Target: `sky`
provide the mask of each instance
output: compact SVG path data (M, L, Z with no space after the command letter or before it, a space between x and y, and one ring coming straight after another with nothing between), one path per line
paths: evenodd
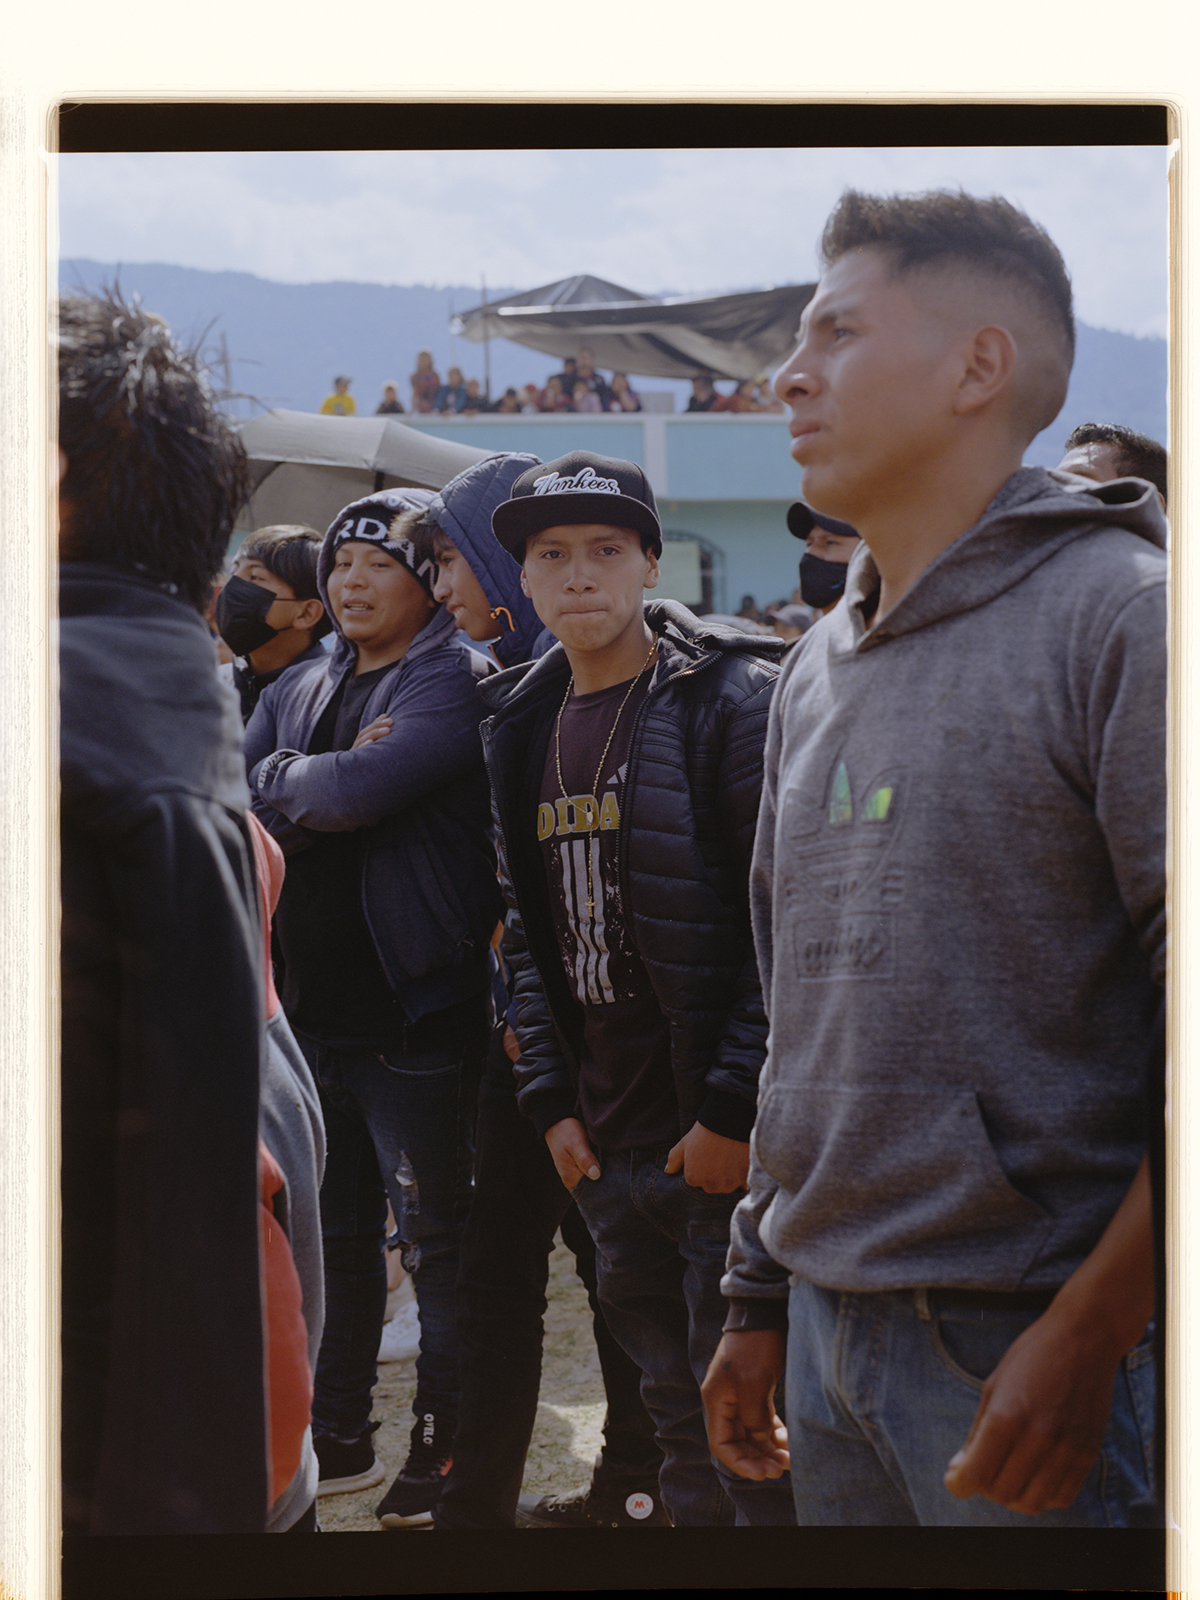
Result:
M1049 230L1074 277L1077 317L1094 326L1142 336L1167 334L1167 151L1161 146L1091 147L394 151L72 154L57 156L60 255L115 263L159 262L212 270L239 270L281 282L359 281L403 285L489 284L530 288L584 271L645 293L706 293L809 280L816 276L816 244L825 218L845 186L888 192L949 186L1005 195Z

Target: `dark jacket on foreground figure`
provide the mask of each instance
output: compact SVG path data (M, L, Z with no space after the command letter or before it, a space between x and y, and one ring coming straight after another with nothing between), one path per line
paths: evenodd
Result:
M671 1058L682 1133L697 1120L715 1132L744 1141L753 1123L758 1075L766 1049L766 1024L749 919L748 876L762 777L762 755L779 642L704 623L674 601L648 602L645 621L665 641L633 733L619 845L622 905L660 1006L671 1023ZM506 890L514 908L505 942L515 973L522 1054L517 1069L520 1104L541 1132L574 1113L584 1010L573 996L556 944L545 877L536 839L537 801L546 755L571 668L560 646L530 665L512 668L480 686L492 714L483 729Z
M259 1272L257 1156L262 1005L257 900L235 700L217 681L212 642L200 614L145 578L99 564L71 563L61 568L61 674L63 1473L65 1531L122 1534L262 1532L268 1495Z

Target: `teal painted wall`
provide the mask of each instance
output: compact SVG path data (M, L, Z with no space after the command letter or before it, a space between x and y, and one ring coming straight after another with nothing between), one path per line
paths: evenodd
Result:
M529 452L544 460L553 459L575 450L588 450L644 465L643 430L640 423L626 423L619 419L597 421L586 417L567 413L560 417L515 416L448 419L405 416L401 419L406 425L455 442L496 451Z
M667 484L669 492L689 500L721 500L732 501L795 498L798 492L799 468L789 455L790 439L787 416L743 416L719 414L666 421Z
M711 502L659 501L663 529L696 535L721 549L725 558L725 596L716 595L716 610L737 611L743 594L751 593L760 607L773 600L790 599L798 581L798 563L803 546L787 531L785 517L790 499L773 502Z

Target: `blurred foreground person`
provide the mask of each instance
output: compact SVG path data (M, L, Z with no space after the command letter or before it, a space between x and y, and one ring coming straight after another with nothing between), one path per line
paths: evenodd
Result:
M63 299L59 309L62 993L62 1464L64 1531L118 1534L262 1532L269 1500L258 1230L259 1066L262 1022L259 925L236 702L218 683L203 612L247 486L244 452L217 413L195 356L176 347L165 324L109 295Z
M1144 1080L1165 969L1165 524L1155 489L1136 481L1090 484L1021 464L1027 445L1062 408L1075 349L1070 283L1059 252L1043 230L1006 201L951 193L882 197L845 194L822 238L825 273L801 321L799 346L778 374L807 504L861 533L840 601L789 654L771 713L750 896L771 1036L752 1141L750 1191L733 1218L726 1331L704 1386L716 1456L753 1479L791 1467L800 1525L1128 1526L1151 1518L1154 1276ZM770 1386L786 1370L788 1444L774 1430Z

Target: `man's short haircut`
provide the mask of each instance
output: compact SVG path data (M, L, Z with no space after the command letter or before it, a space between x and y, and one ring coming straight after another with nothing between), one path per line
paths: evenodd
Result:
M171 586L182 597L202 611L211 599L213 581L222 566L236 516L249 495L250 482L244 449L232 427L219 413L199 352L177 345L163 319L126 303L115 287L96 294L64 297L58 306L59 443L68 460L60 494L69 505L63 554L67 559L109 563Z
M236 558L257 561L277 578L289 585L296 597L303 600L320 598L317 577L317 563L324 537L316 530L306 525L275 525L254 530L236 551ZM312 630L314 641L330 632L333 624L326 612Z
M1167 494L1167 452L1164 446L1153 439L1124 425L1086 422L1073 429L1063 448L1067 452L1092 444L1112 446L1114 459L1122 475L1140 478L1153 484L1165 501Z
M1048 328L1059 332L1064 368L1061 396L1047 392L1038 418L1030 418L1031 436L1050 423L1062 405L1075 351L1075 328L1070 277L1058 248L1040 225L1002 196L976 197L961 191L939 190L917 194L870 195L847 189L827 221L820 244L821 261L826 270L854 248L873 248L886 253L897 276L928 269L958 267L1005 284L1028 302Z
M428 509L408 511L400 514L391 525L391 536L407 538L413 545L415 563L420 566L426 563L436 566L445 550L455 547L453 541L445 532Z

